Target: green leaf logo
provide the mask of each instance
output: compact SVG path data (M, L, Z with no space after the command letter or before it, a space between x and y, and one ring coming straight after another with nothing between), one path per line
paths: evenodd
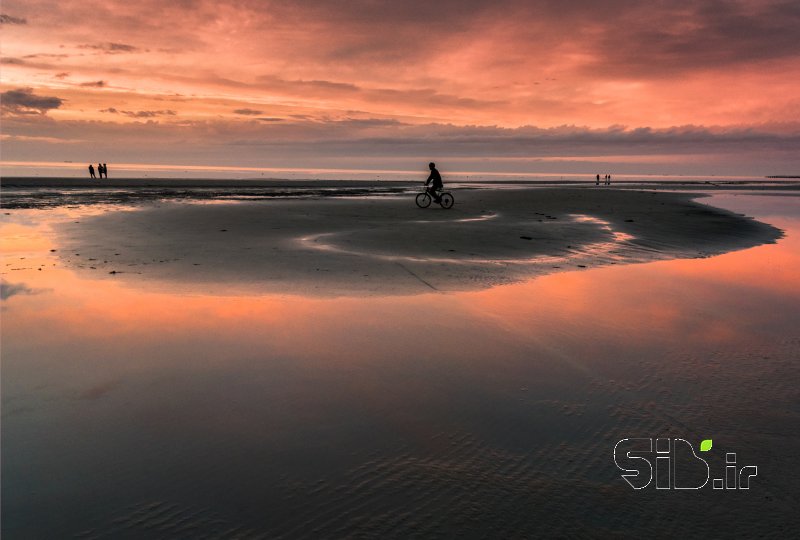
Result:
M700 442L700 451L705 452L711 450L713 443L712 439L707 439Z

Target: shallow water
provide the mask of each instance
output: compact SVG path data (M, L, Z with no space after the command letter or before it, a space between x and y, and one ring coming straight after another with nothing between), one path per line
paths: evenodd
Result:
M207 204L243 201L257 201L275 199L302 199L366 197L385 196L411 192L408 187L371 185L363 186L321 187L254 187L240 186L236 187L164 186L151 186L145 185L129 187L4 187L3 192L2 208L19 209L23 208L40 209L68 206L103 205L115 204L124 207L134 204L161 201L187 201L193 204L203 202ZM415 185L414 191L420 191Z
M775 535L798 529L799 477L793 458L800 453L800 365L800 199L793 196L719 194L705 201L756 217L787 231L778 243L704 259L670 261L563 273L477 292L394 297L326 299L276 295L226 295L207 290L174 293L78 273L60 265L53 226L107 209L101 206L13 211L3 216L2 407L2 530L4 538L114 538L433 537L438 536L518 538L540 535ZM615 443L626 437L667 437L715 441L707 457L717 477L727 452L737 452L739 466L758 465L750 490L633 491L612 460Z

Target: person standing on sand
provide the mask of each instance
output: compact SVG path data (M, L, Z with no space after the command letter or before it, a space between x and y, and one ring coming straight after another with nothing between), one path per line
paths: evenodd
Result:
M88 168L89 172L91 178L96 178L95 174L95 170L92 164L89 164Z
M433 197L436 203L440 203L440 198L438 192L443 189L443 185L442 178L438 170L437 170L434 162L430 162L429 165L430 173L424 184L427 186L432 183L432 184L427 190L429 194Z
M599 186L600 184L600 176L598 173L596 176L596 186Z
M103 175L104 173L106 180L108 177L107 163L103 163Z
M611 176L609 173L607 176L606 185L611 185Z

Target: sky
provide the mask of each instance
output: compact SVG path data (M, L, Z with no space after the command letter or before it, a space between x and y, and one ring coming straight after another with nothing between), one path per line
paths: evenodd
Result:
M688 1L594 0L404 0L296 1L155 0L3 0L0 18L0 103L2 107L0 159L5 163L63 161L264 168L314 168L425 171L428 160L436 160L443 171L486 171L524 173L586 173L767 175L800 173L800 4L795 0Z

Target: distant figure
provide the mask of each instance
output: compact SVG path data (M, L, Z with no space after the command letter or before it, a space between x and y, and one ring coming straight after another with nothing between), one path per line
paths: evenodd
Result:
M107 180L108 177L107 163L103 163L103 174Z
M610 186L611 184L611 176L612 175L608 174L606 184Z
M89 164L88 169L89 169L90 177L94 179L95 178L96 178L95 174L95 170L92 164Z
M598 173L596 176L596 186L599 186L600 184L600 176Z
M432 184L427 190L429 194L433 197L436 203L440 203L439 191L443 189L443 184L441 176L438 170L437 170L434 162L430 162L429 165L430 173L424 184L427 186L432 183Z

